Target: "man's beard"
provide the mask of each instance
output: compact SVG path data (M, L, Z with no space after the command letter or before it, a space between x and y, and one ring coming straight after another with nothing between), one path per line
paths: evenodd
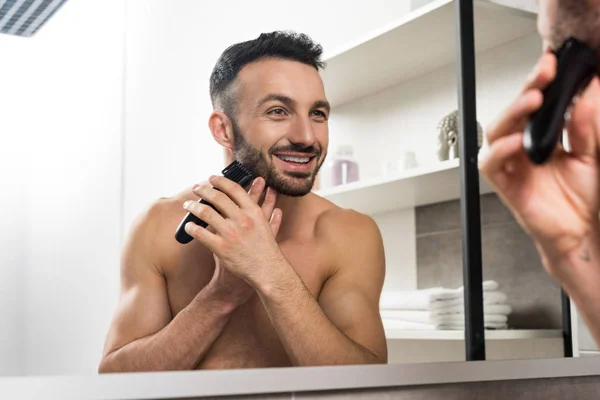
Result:
M584 42L598 53L600 46L600 12L598 6L587 0L557 0L558 6L555 20L551 28L550 41L554 51L558 50L569 37L574 37Z
M264 178L268 187L275 189L277 193L287 196L298 197L308 194L313 188L317 173L323 164L324 158L320 159L322 152L313 146L307 147L303 147L295 145L286 146L285 148L274 148L270 150L269 154L273 157L272 153L286 151L309 154L316 157L317 165L313 171L307 173L299 172L285 172L285 176L276 170L272 163L269 163L264 154L259 150L250 145L243 137L236 123L232 119L232 126L234 138L234 158L249 169L255 177L259 176Z

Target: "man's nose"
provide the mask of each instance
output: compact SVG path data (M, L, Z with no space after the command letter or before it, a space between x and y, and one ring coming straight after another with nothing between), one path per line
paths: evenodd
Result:
M298 117L295 122L289 139L292 143L308 147L314 145L316 139L314 133L311 119L308 117Z

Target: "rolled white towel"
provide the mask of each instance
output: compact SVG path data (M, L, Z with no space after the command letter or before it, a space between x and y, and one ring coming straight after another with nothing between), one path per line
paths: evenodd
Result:
M380 300L380 309L428 310L453 306L464 303L464 291L463 287L456 289L451 289L440 287L433 288L403 291L396 291L382 292ZM497 282L493 281L484 281L482 284L484 303L489 304L503 304L506 300L506 295L497 290L499 286Z
M435 316L434 312L425 310L381 310L380 313L382 320L399 321L403 321L419 323L426 323L424 324L435 322Z
M497 291L499 289L499 285L496 281L492 280L482 281L482 288L483 292ZM457 289L462 292L465 288L462 286Z
M490 291L488 292L483 292L483 301L484 305L499 304L505 304L507 298L506 294L500 291ZM464 306L464 295L461 291L461 296L458 298L445 300L436 302L432 304L432 309L442 309L450 307L460 306Z
M443 300L459 300L463 293L455 289L437 288L426 289L410 291L402 291L382 292L380 300L380 309L397 309L420 310L426 310L432 308L434 304Z

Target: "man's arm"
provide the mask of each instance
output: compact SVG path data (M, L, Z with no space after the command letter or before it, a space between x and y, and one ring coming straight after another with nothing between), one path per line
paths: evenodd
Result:
M329 249L336 271L326 282L317 301L313 297L290 264L285 263L275 270L280 271L269 283L258 287L258 291L269 314L272 322L294 365L326 365L387 363L387 345L379 311L379 301L385 274L385 258L380 232L374 221L368 217L352 211L341 210L322 221L322 227L317 229L321 241Z
M596 343L600 344L600 225L596 224L581 244L567 254L557 256L553 255L553 249L545 249L542 245L536 244L542 257L543 264L553 277L558 281L575 304Z
M160 205L155 205L143 217L138 219L124 248L121 263L121 294L118 306L107 336L104 352L99 368L100 373L112 372L181 370L192 369L197 365L227 323L230 315L235 307L234 303L213 285L206 286L185 309L172 318L170 310L165 279L157 266L158 252L161 247L156 238L160 223L161 215Z
M566 128L570 150L558 145L551 157L543 165L536 165L530 161L523 147L523 133L530 115L539 109L543 101L543 90L555 79L557 62L555 54L545 51L517 97L499 116L485 132L490 149L480 164L480 171L494 187L499 197L534 241L547 271L565 290L574 301L595 339L600 345L600 240L598 215L600 210L600 80L595 76L573 106Z

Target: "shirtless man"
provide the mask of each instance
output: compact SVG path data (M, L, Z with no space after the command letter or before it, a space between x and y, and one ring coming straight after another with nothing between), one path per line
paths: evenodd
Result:
M566 38L573 36L591 46L600 58L600 0L539 0L538 30L543 40L543 55L515 99L489 128L486 135L491 149L480 165L481 173L493 184L501 198L522 226L533 238L547 272L564 288L574 302L596 341L600 346L600 86L600 81L596 75L573 108L567 127L570 151L566 151L560 146L545 165L535 165L529 161L522 145L523 132L528 117L542 105L543 90L555 78L557 59L550 51L559 48Z
M319 73L321 48L304 35L274 32L228 48L218 61L211 76L211 94L214 110L209 119L209 126L215 140L226 150L226 165L236 159L251 169L257 177L249 189L217 176L167 199L158 200L136 220L123 252L121 272L122 290L119 304L107 337L99 372L152 371L387 363L387 351L385 337L379 313L379 300L385 273L385 261L382 239L377 226L371 218L355 211L342 209L311 192L316 175L327 154L329 107ZM188 210L209 223L208 230L189 223L185 229L195 240L183 246L173 238L176 228ZM217 207L222 215L196 201L203 197Z

